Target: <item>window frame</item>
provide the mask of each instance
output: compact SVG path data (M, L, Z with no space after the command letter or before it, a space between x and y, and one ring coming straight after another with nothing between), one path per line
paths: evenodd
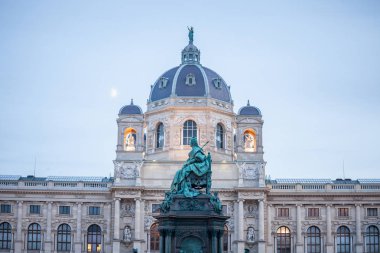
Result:
M66 205L61 205L58 207L59 215L70 215L71 213L71 207ZM68 212L65 211L69 210L68 211Z
M102 230L100 226L96 224L93 224L89 226L87 230L87 243L86 252L101 252L102 250ZM95 246L95 249L93 249L93 246Z
M378 208L371 207L367 207L369 208L366 208L366 213L367 217L378 217ZM372 213L373 211L373 215Z
M37 223L32 223L28 226L27 233L27 250L41 250L42 240L41 226Z
M224 124L218 123L216 127L215 146L216 144L217 149L225 149L225 129L223 125ZM220 140L217 139L220 138Z
M277 217L282 218L289 218L290 216L290 208L286 207L278 207L277 210Z
M6 214L8 213L12 213L12 206L13 205L9 204L3 203L5 204L1 204L0 207L0 213Z
M155 148L158 149L163 149L163 148L165 144L165 137L164 124L161 122L160 121L157 125L156 130L156 139Z
M306 230L307 240L306 238L307 250L306 248L307 253L321 253L322 248L321 237L321 232L318 226L311 226Z
M368 253L375 253L379 252L380 244L380 234L379 229L378 227L374 225L371 225L366 228L365 237L365 252Z
M10 250L12 245L12 227L10 223L8 222L4 222L0 223L0 250Z
M29 206L29 214L34 214L32 215L41 214L41 205L36 204L32 204L30 205Z
M100 206L89 206L88 209L88 215L93 216L100 215L101 213ZM97 210L96 212L94 211Z
M69 224L63 223L64 224L60 224L57 229L57 239L56 243L57 251L60 252L67 252L71 250L71 228Z
M307 217L310 218L316 218L320 217L320 208L316 207L311 207L307 208Z
M190 141L193 137L198 139L198 128L197 124L194 120L190 119L189 119L185 121L182 126L182 145L190 145ZM195 132L195 137L194 135ZM190 124L191 122L191 126Z
M275 247L276 253L291 253L292 245L291 237L291 233L290 229L286 226L280 226L276 231L276 249ZM283 230L285 231L280 231Z
M350 215L350 208L346 207L338 207L337 210L337 216L340 218L348 218Z

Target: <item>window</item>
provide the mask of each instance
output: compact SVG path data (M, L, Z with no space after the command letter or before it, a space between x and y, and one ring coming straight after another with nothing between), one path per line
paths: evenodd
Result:
M251 129L249 129L244 132L244 136L243 140L244 144L244 151L247 152L256 152L256 132Z
M67 224L60 224L57 230L57 251L70 251L71 249L71 227Z
M156 130L156 148L163 148L164 144L164 127L163 123L159 123Z
M94 224L90 226L87 231L87 252L101 252L101 230L100 226Z
M197 136L197 124L192 120L188 120L184 123L183 130L183 145L190 145L190 139L194 137L196 138Z
M30 214L40 214L40 205L30 205L30 212L29 210Z
M69 215L70 213L70 206L59 206L59 214L64 215Z
M152 204L152 213L159 213L160 211L160 204Z
M349 215L349 208L338 208L338 216L341 217L348 217Z
M380 252L379 239L379 229L375 226L372 225L367 228L365 238L365 245L366 253L376 253Z
M370 217L378 216L378 209L376 208L367 208L367 216L372 216Z
M11 213L11 205L9 204L1 204L0 208L0 212L3 213Z
M169 79L164 77L161 77L159 83L159 88L166 88L167 84L167 83Z
M155 223L151 226L150 231L150 250L153 251L158 251L159 249L159 238L158 225L159 224Z
M11 249L12 237L12 229L11 225L7 222L4 222L0 224L0 249Z
M315 226L312 226L308 228L307 233L307 253L320 253L321 251L321 241L320 230L319 228Z
M278 208L278 217L289 217L289 208Z
M186 80L185 84L189 86L192 86L196 84L196 82L194 74L190 73L186 75ZM192 59L192 56L189 58Z
M135 130L132 128L126 128L124 131L124 150L127 151L135 151L136 137L136 130Z
M218 123L217 125L216 134L216 144L217 148L222 149L224 148L224 130L222 124Z
M346 226L342 226L338 228L337 233L336 244L337 242L336 248L337 246L337 253L350 253L351 251L350 242L351 244L350 237L350 231Z
M89 215L100 215L100 207L96 206L90 206L89 209Z
M291 236L290 231L288 227L283 226L278 228L276 235L277 253L290 253L291 251Z
M40 225L36 223L33 223L29 225L27 235L27 249L30 250L40 250L41 248L41 229Z
M219 78L215 78L212 80L215 88L217 89L221 89L222 80Z
M308 217L319 217L319 208L308 208Z

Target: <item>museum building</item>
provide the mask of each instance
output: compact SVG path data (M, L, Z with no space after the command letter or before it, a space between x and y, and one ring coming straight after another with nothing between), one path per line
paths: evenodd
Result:
M279 179L273 180L265 177L265 161L263 155L263 118L260 110L249 103L235 113L229 86L219 74L200 64L200 51L193 43L193 38L189 36L189 44L181 51L181 64L161 74L151 87L145 114L133 101L120 109L117 120L117 142L113 177L71 177L54 176L46 177L0 175L0 252L28 253L89 252L119 253L126 252L159 252L159 231L155 216L177 170L181 168L188 155L190 138L196 137L204 150L212 154L212 192L218 191L224 214L230 217L225 227L222 246L223 252L286 253L380 253L379 238L380 179Z

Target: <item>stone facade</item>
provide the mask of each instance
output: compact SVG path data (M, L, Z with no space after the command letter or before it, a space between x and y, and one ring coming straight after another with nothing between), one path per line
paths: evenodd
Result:
M50 177L44 178L13 176L0 176L0 252L13 252L17 253L34 252L50 253L55 252L102 252L111 253L132 252L134 248L139 252L158 252L158 234L156 220L157 209L170 185L175 173L186 159L190 148L186 143L186 137L197 137L200 145L212 155L212 191L218 191L225 215L230 216L223 237L223 252L242 252L246 249L256 253L290 252L294 253L313 252L329 253L342 252L379 252L380 206L380 179L365 180L269 179L265 177L265 161L263 156L262 117L259 109L249 105L234 113L229 87L218 74L200 65L199 58L190 61L194 51L199 57L199 51L191 42L182 53L182 65L163 74L152 87L145 114L133 103L121 109L117 121L118 126L114 178L76 177ZM198 89L204 90L204 95L193 95ZM186 76L186 80L181 80L180 76Z

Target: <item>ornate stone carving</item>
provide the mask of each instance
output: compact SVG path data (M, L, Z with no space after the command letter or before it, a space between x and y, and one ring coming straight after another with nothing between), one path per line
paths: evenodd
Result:
M128 179L132 179L140 176L140 170L143 164L143 161L139 162L127 163L123 161L114 161L114 165L115 167L114 172L114 176L115 178Z
M145 216L144 219L144 224L145 230L149 230L151 226L155 221L157 219L155 219L151 216Z
M245 162L240 162L242 163L237 162L236 164L239 169L239 178L254 180L259 180L263 181L265 177L265 162L257 162L252 164L248 164Z

